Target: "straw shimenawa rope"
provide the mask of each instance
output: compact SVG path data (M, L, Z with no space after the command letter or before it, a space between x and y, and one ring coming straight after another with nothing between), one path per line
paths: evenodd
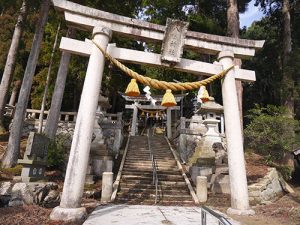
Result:
M221 72L206 79L200 81L179 83L162 81L143 76L134 71L130 69L110 55L98 44L93 40L92 41L98 48L107 59L125 73L136 80L145 85L147 85L155 89L161 89L165 90L170 89L174 91L181 91L197 89L210 83L217 79L224 77L234 66L232 66Z

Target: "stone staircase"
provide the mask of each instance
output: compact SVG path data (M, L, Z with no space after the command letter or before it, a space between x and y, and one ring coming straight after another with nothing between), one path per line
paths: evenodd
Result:
M149 149L147 136L135 136L130 138L128 149L123 169L118 192L116 198L116 202L120 203L135 204L155 204L155 197L156 189L153 183L153 175L152 162ZM194 205L194 201L189 191L188 187L176 162L167 142L163 136L151 136L150 138L151 148L157 163L158 189L158 195L157 204L162 205Z

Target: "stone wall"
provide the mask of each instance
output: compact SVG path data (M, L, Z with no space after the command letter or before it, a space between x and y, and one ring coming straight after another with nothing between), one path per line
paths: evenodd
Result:
M269 168L268 170L268 174L264 177L262 178L256 183L248 186L249 194L249 200L253 202L260 203L272 200L273 199L283 193L283 189L281 185L280 178L280 176L277 171L276 168Z
M59 122L58 124L57 133L58 135L62 134L65 136L69 136L71 140L73 136L75 127L75 122ZM29 133L32 132L37 132L38 128L38 120L26 119L25 119L22 131L22 136L27 137L25 136L29 136ZM44 130L45 122L45 121L44 120L43 128ZM10 129L11 127L12 123L11 125L10 123Z

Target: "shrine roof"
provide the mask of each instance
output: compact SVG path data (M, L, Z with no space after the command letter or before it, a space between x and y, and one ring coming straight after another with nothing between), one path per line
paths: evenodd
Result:
M223 106L215 102L214 98L212 97L210 97L209 101L205 102L206 103L201 104L201 108L197 111L201 113L206 112L213 112L222 113L223 111Z
M148 100L145 95L142 95L134 97L128 96L124 93L120 92L118 92L126 101L133 102L149 102L152 100ZM179 95L174 94L174 97L176 102L180 102L187 94L177 94ZM161 102L163 97L163 95L152 95L150 96L158 102Z

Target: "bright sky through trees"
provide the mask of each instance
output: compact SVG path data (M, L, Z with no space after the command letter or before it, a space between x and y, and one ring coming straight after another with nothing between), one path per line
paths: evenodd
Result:
M247 11L244 13L239 15L240 17L240 26L241 28L245 26L248 27L255 21L259 21L263 16L263 12L262 11L261 12L259 7L254 6L255 0L252 0L249 4Z

